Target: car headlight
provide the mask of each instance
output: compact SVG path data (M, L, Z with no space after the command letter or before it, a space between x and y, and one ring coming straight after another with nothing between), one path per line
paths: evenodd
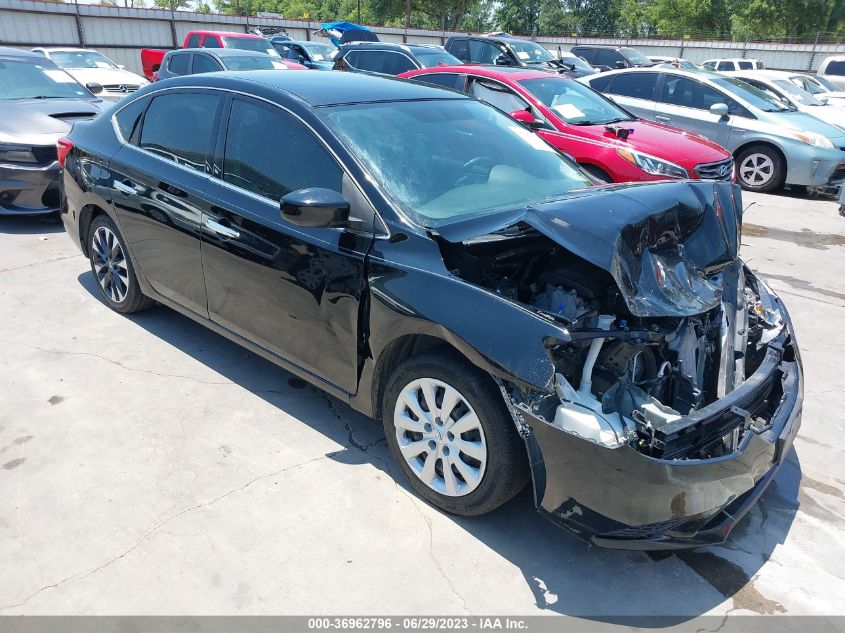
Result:
M834 149L834 144L826 137L820 134L814 132L803 130L790 130L786 133L791 137L794 138L809 145L825 149Z
M27 163L37 163L38 161L35 156L30 147L23 145L0 143L0 162Z
M688 172L682 167L676 164L653 157L639 152L624 148L618 148L617 153L624 159L643 171L650 174L684 179L689 177Z

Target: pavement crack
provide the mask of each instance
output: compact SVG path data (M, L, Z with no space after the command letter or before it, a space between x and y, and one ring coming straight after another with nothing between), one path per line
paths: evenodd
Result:
M95 358L120 367L125 370L133 372L143 373L165 378L172 378L189 380L203 384L214 385L235 385L230 381L209 381L200 379L192 376L180 374L174 374L133 367L126 365L121 362L103 355L86 352L77 352L73 351L52 349L26 343L4 339L0 339L0 343L25 347L44 353L62 356L78 356Z
M0 606L0 612L24 606L31 600L47 590L56 588L82 580L105 569L134 551L153 535L160 531L163 527L182 516L202 508L207 508L232 495L248 488L257 482L329 457L328 454L291 465L276 471L255 477L244 484L220 495L209 501L191 506L157 523L143 532L134 544L120 554L91 569L76 573L56 582L44 586L31 594L21 601L10 605Z
M29 263L3 269L0 269L0 274L38 266L64 260L81 257L81 254L74 254L65 256L53 258L36 262Z

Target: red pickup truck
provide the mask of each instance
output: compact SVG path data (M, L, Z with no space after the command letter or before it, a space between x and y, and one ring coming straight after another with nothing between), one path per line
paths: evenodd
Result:
M266 38L253 34L233 32L196 30L187 32L182 48L233 48L269 54L276 57L280 57L278 53ZM148 80L153 81L164 56L168 51L164 49L142 49L141 58L144 74ZM305 67L290 60L280 59L291 69L301 69Z

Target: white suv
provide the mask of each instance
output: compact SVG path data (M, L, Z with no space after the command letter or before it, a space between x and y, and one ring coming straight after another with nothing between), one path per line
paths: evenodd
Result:
M817 75L828 80L841 88L845 88L845 56L839 55L826 57L822 62L818 70Z
M751 70L759 70L764 69L764 64L760 61L755 59L739 58L721 58L707 60L702 63L702 67L708 70L720 72L730 71Z

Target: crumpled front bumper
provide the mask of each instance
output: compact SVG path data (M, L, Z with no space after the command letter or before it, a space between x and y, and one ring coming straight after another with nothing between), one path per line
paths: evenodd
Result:
M584 440L563 431L521 409L520 414L531 431L526 437L538 509L550 519L596 545L609 548L651 550L696 547L724 542L733 528L751 508L774 478L786 457L800 426L803 398L803 379L801 362L788 316L784 330L769 345L765 358L755 373L729 395L701 410L711 412L714 419L743 414L755 399L783 393L765 428L748 430L733 453L712 459L663 460L646 456L629 446L611 449Z

